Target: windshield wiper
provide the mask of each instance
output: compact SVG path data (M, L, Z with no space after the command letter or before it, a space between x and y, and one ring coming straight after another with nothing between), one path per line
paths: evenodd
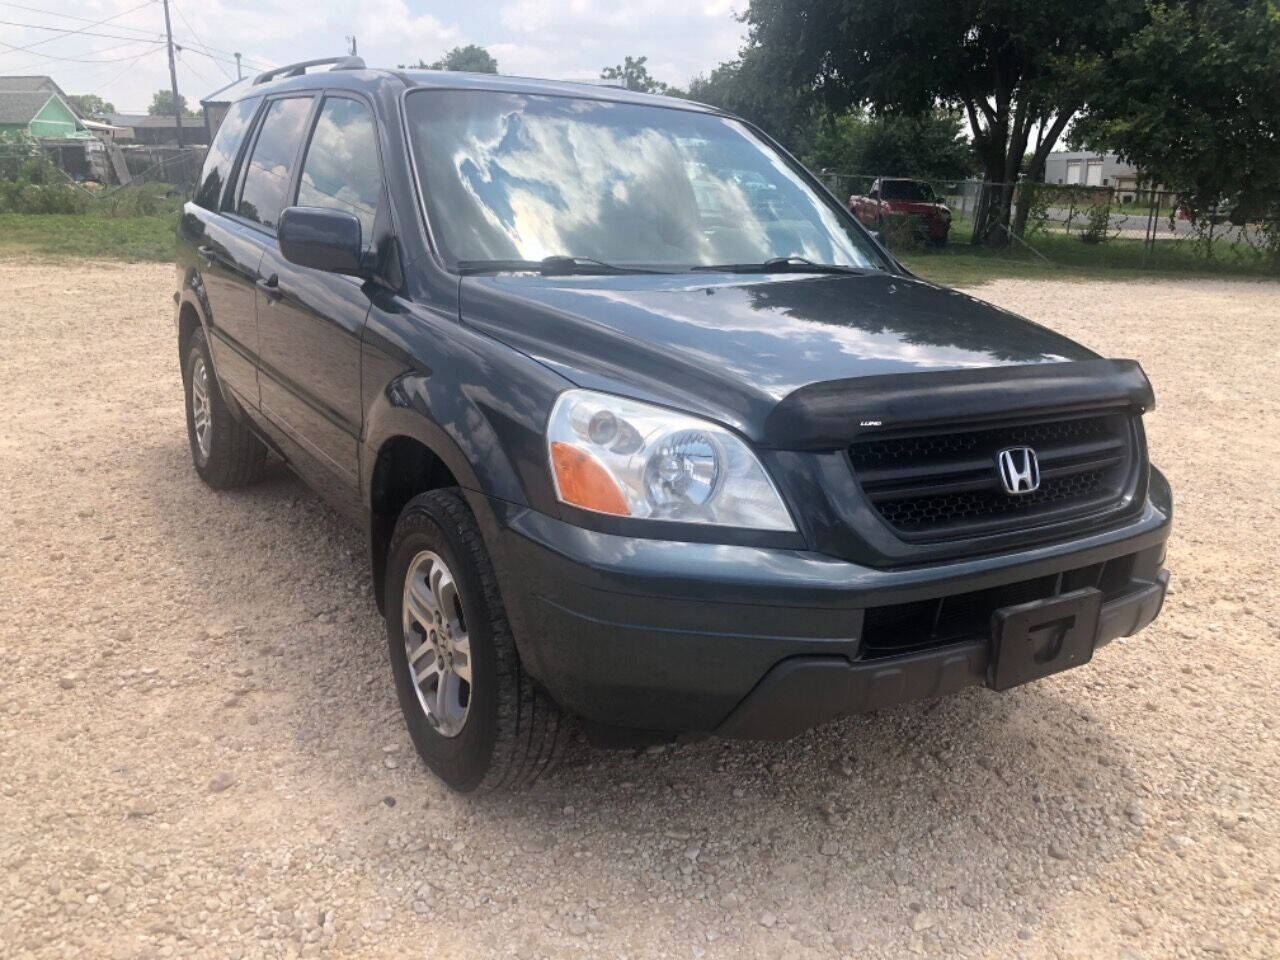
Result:
M558 255L536 260L504 259L459 261L457 267L460 273L469 274L496 272L538 272L547 276L570 275L633 274L656 274L664 271L641 267L611 264L594 258Z
M873 269L833 264L818 263L799 256L771 258L757 263L733 263L706 265L696 265L690 268L693 272L764 273L781 272L865 275L871 273Z

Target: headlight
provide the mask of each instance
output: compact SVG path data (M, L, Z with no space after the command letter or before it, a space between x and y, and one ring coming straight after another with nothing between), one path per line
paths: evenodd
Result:
M636 518L719 525L750 529L794 531L795 527L779 495L759 461L745 443L721 426L674 411L610 395L581 390L568 390L557 399L547 429L548 450L557 495L562 502L596 512Z

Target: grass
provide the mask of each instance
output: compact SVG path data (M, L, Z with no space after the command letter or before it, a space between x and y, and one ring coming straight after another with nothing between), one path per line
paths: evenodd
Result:
M1280 267L1255 254L1237 257L1226 247L1215 260L1204 260L1189 242L1161 241L1147 254L1141 240L1113 239L1101 245L1086 245L1075 236L1058 233L1041 234L1030 241L1046 260L1021 247L1003 251L969 245L964 224L958 225L946 247L899 252L900 259L910 270L927 280L949 286L976 286L1000 278L1040 280L1112 280L1186 276L1280 278ZM40 256L147 262L172 262L177 211L181 202L152 185L136 195L120 191L82 215L0 213L0 256Z
M125 216L0 213L0 256L36 256L132 261L173 261L176 217L171 215Z
M1159 240L1152 251L1144 250L1144 241L1119 237L1096 245L1084 244L1078 236L1061 233L1039 234L1028 241L1043 258L1018 245L1003 251L968 244L968 231L953 229L952 240L945 247L903 251L897 256L911 271L926 279L949 286L975 286L1000 278L1044 280L1111 280L1193 276L1280 279L1280 265L1253 251L1236 252L1230 247L1220 246L1214 259L1204 258L1189 241Z
M12 207L0 213L0 256L18 255L131 261L173 261L175 228L182 204L182 192L170 183L137 183L91 195L82 190L76 199L85 212L73 213L16 212Z

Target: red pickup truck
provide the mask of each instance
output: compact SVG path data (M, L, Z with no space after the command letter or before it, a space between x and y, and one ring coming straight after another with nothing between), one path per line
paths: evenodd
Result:
M851 195L848 202L850 210L862 224L873 230L882 231L887 222L896 218L914 217L923 238L938 245L945 245L951 224L951 212L927 182L912 179L878 178L873 182L868 195Z

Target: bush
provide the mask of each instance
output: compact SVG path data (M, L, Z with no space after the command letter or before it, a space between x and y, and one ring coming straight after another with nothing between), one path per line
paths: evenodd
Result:
M1016 202L1020 208L1023 204L1028 209L1023 232L1025 237L1046 233L1050 220L1050 208L1062 204L1064 199L1063 191L1054 185L1033 181L1025 181L1019 184Z
M1087 209L1085 227L1079 238L1086 244L1097 244L1107 241L1112 235L1112 215L1110 197L1101 198L1095 198L1095 202Z
M921 249L926 245L926 228L922 217L915 215L891 216L885 219L881 233L886 246L892 251L913 251Z
M25 133L0 137L0 212L31 213L81 213L85 208L85 199L66 179L62 173L36 141Z
M36 140L24 132L6 134L0 134L0 181L9 182L46 184L64 181L65 177Z
M0 135L0 213L45 214L89 214L113 218L127 218L176 215L182 204L182 195L172 184L135 182L123 187L105 188L95 184L72 184L36 140L22 133Z
M45 213L64 214L82 214L87 207L87 198L69 184L40 184L9 181L0 183L0 212L41 214Z

